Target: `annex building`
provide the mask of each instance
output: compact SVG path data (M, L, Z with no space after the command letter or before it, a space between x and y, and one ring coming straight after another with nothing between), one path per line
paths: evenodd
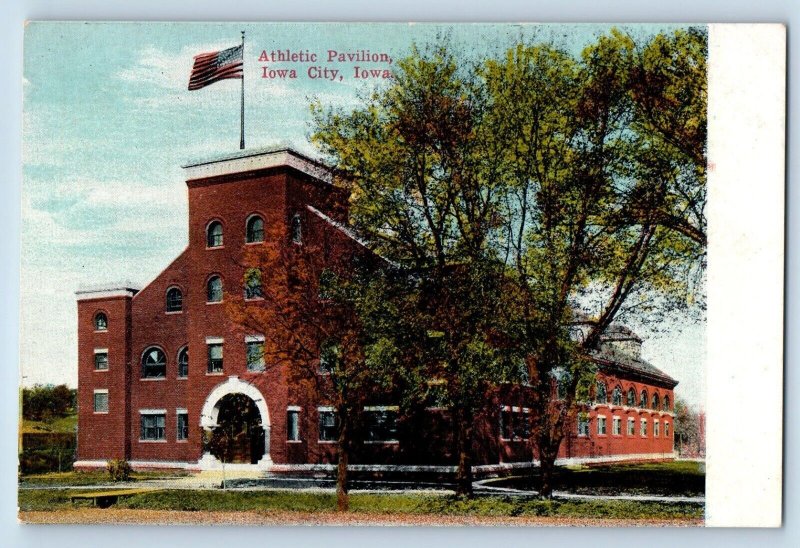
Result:
M243 292L244 254L277 236L296 246L313 244L324 251L321 262L365 250L347 227L347 198L332 183L325 166L288 148L241 152L185 167L189 215L187 248L151 282L141 289L130 284L101 286L78 290L78 468L104 467L109 459L127 459L134 468L215 469L222 463L207 442L220 422L239 424L232 432L224 459L234 467L275 472L288 472L331 468L336 458L336 416L326 402L310 400L294 387L282 369L264 363L264 335L231 322L225 300ZM673 390L678 382L640 358L641 338L619 325L607 332L600 350L591 357L599 364L595 402L579 415L561 447L560 462L667 459L673 457ZM368 406L352 464L372 469L413 467L453 468L447 408L431 407L415 413L419 420L413 427L404 426L405 410L391 404ZM474 460L479 472L497 467L530 466L532 459L527 426L530 410L515 404L509 390L498 390L475 420ZM259 305L261 280L244 284L244 299ZM319 374L325 375L323 356Z

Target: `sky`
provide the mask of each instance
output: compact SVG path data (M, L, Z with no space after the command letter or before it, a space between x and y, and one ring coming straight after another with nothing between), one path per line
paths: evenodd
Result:
M453 48L466 53L500 52L520 39L555 41L576 55L609 27L595 24L549 25L330 24L76 23L31 23L26 26L24 43L23 182L22 186L20 364L22 385L49 383L77 385L77 311L74 291L82 286L127 281L144 286L183 250L187 243L187 194L181 166L190 161L239 150L240 81L221 81L198 91L187 91L193 55L239 45L242 30L246 31L244 62L246 149L285 144L311 156L319 156L307 139L310 132L310 102L315 99L325 106L358 107L359 97L382 84L383 80L353 78L354 66L392 69L391 63L328 62L328 52L387 54L393 63L407 54L413 42L424 44L442 34L448 35ZM705 395L705 323L675 321L667 332L636 326L644 332L643 357L679 381L676 394L695 406L703 406ZM317 62L262 62L260 54L284 50L317 54ZM265 64L270 69L296 69L297 79L262 78ZM674 25L625 27L640 36L673 29ZM333 80L308 77L310 67L340 70Z

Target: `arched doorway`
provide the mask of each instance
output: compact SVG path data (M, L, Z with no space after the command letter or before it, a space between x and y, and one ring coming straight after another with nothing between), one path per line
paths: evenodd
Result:
M252 384L241 380L236 376L231 376L224 382L217 385L208 396L201 411L200 424L203 430L204 445L203 449L204 453L198 464L200 469L217 469L222 467L224 461L226 466L232 469L238 468L247 469L257 468L266 470L272 463L269 453L270 439L270 420L267 405L260 391Z

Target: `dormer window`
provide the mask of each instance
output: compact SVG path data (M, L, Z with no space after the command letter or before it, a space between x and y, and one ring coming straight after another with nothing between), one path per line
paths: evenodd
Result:
M300 216L299 214L295 214L292 218L291 223L291 234L292 242L298 244L302 244L302 226Z
M108 323L106 314L102 312L98 312L95 316L94 321L94 327L96 331L106 331L107 329Z
M214 221L208 225L207 232L207 248L221 247L223 244L223 228L222 224L218 221Z
M262 218L257 215L253 215L248 219L246 229L246 243L256 243L264 241L264 223Z
M182 309L182 293L180 289L176 287L172 287L167 291L166 298L166 312L180 312Z

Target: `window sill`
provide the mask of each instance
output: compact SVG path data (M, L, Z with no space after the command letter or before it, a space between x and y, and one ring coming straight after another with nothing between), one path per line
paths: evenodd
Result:
M176 380L181 381L183 381L188 380L188 376L179 376L181 377L176 377Z
M246 302L259 302L264 301L264 297L245 297L244 300Z
M97 373L105 373L109 371L107 368L105 369L94 369L93 371Z
M144 377L139 379L141 380L139 381L145 381L149 382L156 381L165 381L167 377Z
M338 444L338 441L334 440L318 440L317 444Z
M206 301L205 305L216 305L221 304L224 302L221 300L219 301Z
M107 415L110 413L107 411L93 411L93 414L96 415Z
M363 444L366 445L399 445L399 440L387 440L383 441L379 440L373 440L371 441L364 441Z
M204 375L209 376L224 376L224 372L222 371L218 372L208 372Z
M108 331L107 329L104 329L100 330L94 330L94 333L107 333Z
M147 440L139 439L138 441L141 443L167 443L167 440L165 439L151 440Z
M178 439L177 438L176 443L188 443L188 439Z
M165 315L175 315L182 314L183 311L182 310L178 310L176 311L165 311Z
M215 246L208 246L204 249L209 250L215 250L224 249L224 243L223 245Z
M302 444L303 442L303 440L287 440L286 443L289 444Z
M247 373L252 374L262 374L266 372L266 369L247 369Z
M260 245L264 243L264 240L260 240L262 241L245 242L246 247L247 246L251 246Z

